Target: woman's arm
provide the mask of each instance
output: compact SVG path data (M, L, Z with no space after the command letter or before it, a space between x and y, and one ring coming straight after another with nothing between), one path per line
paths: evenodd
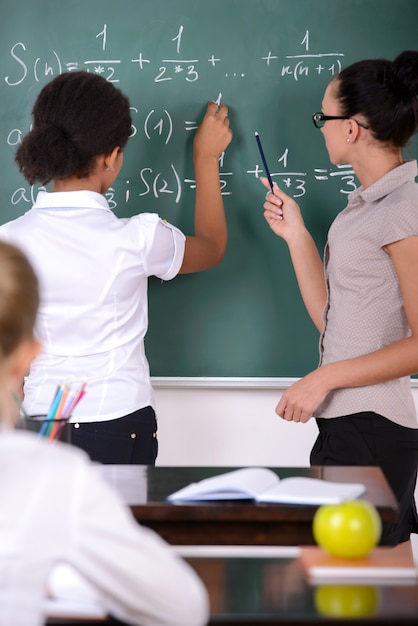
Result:
M371 353L322 366L295 383L283 394L276 408L276 413L288 421L307 422L331 390L376 384L418 373L418 290L416 286L416 277L418 273L418 236L412 236L389 245L385 249L390 256L397 274L405 311L411 331L411 336Z
M273 232L284 239L288 245L299 288L306 308L314 324L321 333L323 327L323 321L322 317L327 298L326 286L322 261L312 237L306 228L299 207L295 201L284 193L274 184L273 189L274 193L267 193L264 205L264 216ZM267 179L259 178L265 187L270 189Z

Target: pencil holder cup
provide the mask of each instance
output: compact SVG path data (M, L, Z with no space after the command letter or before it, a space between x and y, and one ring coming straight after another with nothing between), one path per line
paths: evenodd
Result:
M59 440L69 442L70 430L67 426L68 418L48 419L46 415L31 415L33 416L26 415L23 420L23 424L22 425L23 429L36 433L41 438L51 440Z

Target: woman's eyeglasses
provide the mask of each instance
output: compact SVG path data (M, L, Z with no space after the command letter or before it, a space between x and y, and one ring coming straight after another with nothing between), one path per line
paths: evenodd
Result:
M321 112L315 112L312 117L315 128L322 128L326 121L331 120L341 120L352 119L360 126L365 129L369 129L369 126L364 123L359 121L354 118L349 117L345 116L335 116L325 115Z

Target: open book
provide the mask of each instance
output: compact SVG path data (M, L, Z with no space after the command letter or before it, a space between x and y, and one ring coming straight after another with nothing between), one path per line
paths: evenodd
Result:
M363 484L355 483L341 483L306 477L289 477L281 480L277 474L268 468L256 467L250 467L231 471L193 483L169 495L167 499L171 502L193 501L242 500L248 499L265 503L280 503L318 505L337 503L354 499L363 494L367 490Z
M44 601L44 614L52 618L58 618L91 619L105 621L108 616L108 613L103 604L98 593L90 583L86 580L74 569L70 566L64 563L57 563L51 571L48 581L47 588L47 596Z

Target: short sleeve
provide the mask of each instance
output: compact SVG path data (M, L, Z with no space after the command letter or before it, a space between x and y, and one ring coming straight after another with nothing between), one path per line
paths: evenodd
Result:
M156 276L164 280L170 280L175 277L178 273L182 264L185 250L185 235L177 228L155 214L140 214L141 234L144 253L143 259L145 272L147 276Z
M418 236L418 197L416 203L406 199L398 199L393 197L382 221L382 234L381 245L382 247L409 237Z

